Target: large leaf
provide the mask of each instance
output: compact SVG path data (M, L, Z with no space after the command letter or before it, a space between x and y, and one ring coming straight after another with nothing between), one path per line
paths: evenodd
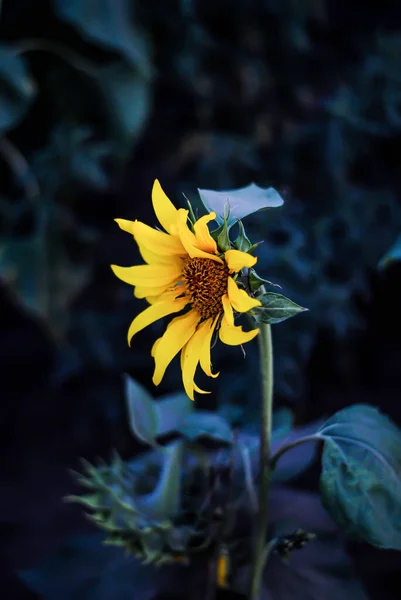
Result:
M237 189L224 191L218 191L202 189L198 189L201 200L208 211L216 213L216 221L221 225L224 221L224 217L229 211L227 224L230 225L247 216L262 209L282 206L284 201L276 190L272 187L266 188L262 188L253 183L245 187Z
M208 438L218 442L222 442L230 444L232 441L232 431L228 422L221 416L215 413L208 411L197 411L186 416L183 420L178 430L184 437L191 441L200 438Z
M347 533L355 536L375 546L385 548L401 549L401 430L375 408L371 406L361 404L349 407L336 413L319 429L319 436L324 440L323 465L320 485L323 503L335 521L344 528Z
M295 316L299 313L309 310L300 306L288 298L280 294L272 292L267 292L257 297L263 306L255 308L253 312L256 319L259 322L270 324L276 324Z
M36 94L36 87L35 83L28 73L22 59L13 48L8 47L5 45L0 45L0 135L17 125L23 117Z
M144 566L131 556L125 555L122 549L101 544L104 538L103 534L96 533L86 536L78 536L70 539L60 549L58 553L46 560L37 568L21 570L18 574L28 587L45 600L111 600L127 600L127 598L137 598L141 600L153 600L163 588L164 579L163 574L152 566Z
M144 33L134 21L134 17L132 13L132 3L128 0L67 0L53 0L55 13L61 18L77 27L84 37L110 50L117 52L123 56L129 64L139 70L143 76L148 77L151 73L151 68L149 56L149 43Z

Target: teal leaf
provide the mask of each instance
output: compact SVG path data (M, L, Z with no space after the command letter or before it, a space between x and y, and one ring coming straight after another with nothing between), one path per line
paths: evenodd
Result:
M401 430L375 408L368 405L360 404L341 410L330 418L319 430L319 435L324 441L324 449L322 459L322 471L320 483L322 501L332 517L347 533L378 547L384 548L401 549Z
M72 537L63 544L54 555L46 559L35 568L21 570L18 574L27 587L45 600L111 600L126 600L133 597L143 600L153 600L167 583L163 575L152 566L144 566L137 560L131 556L125 555L121 548L103 544L104 538L103 534L94 533L89 535Z
M229 226L241 219L259 210L281 206L284 201L276 190L272 187L266 188L262 188L253 183L245 187L233 190L221 191L198 189L200 197L207 211L216 213L216 220L219 224L223 223L225 214L227 214L227 206L229 210L228 221Z
M131 2L127 0L68 0L53 0L54 9L57 16L76 27L84 38L101 46L107 50L117 52L126 60L129 65L137 70L145 77L150 77L152 70L149 56L150 52L149 41L142 30L135 21Z
M17 126L26 113L32 101L36 95L36 84L30 76L26 68L22 59L13 48L4 45L0 45L0 135Z
M163 463L160 478L155 488L151 493L144 495L135 497L135 504L139 512L146 514L147 518L164 520L177 516L180 510L183 446L182 440L171 444L163 449Z
M194 402L192 402L184 392L179 392L163 396L154 403L154 405L157 415L157 436L163 436L177 431L185 417L193 412L194 408Z
M140 135L147 122L151 106L151 85L141 74L127 66L121 61L102 67L96 71L97 79L104 96L107 109L109 111L110 125L113 135L130 144Z
M394 244L386 254L382 258L379 263L379 269L384 269L388 267L392 263L395 261L401 261L401 235L399 235Z
M252 267L249 271L248 278L250 288L252 292L254 292L258 290L262 285L267 284L276 287L281 288L281 286L273 283L268 280L261 278Z
M232 431L228 422L221 416L210 411L196 411L185 417L178 430L185 438L192 441L201 438L208 438L218 442L221 442L231 444L232 440Z
M239 232L238 236L235 241L234 244L237 249L244 252L248 252L252 247L252 243L247 236L242 221L238 221Z
M157 445L156 439L158 432L158 418L155 406L155 402L152 397L143 386L125 374L125 394L128 412L129 425L133 435L143 442L153 446Z
M302 307L283 295L271 292L267 292L257 297L262 304L262 307L258 307L253 310L253 315L258 322L270 324L276 324L297 315L298 313L307 311L308 309Z

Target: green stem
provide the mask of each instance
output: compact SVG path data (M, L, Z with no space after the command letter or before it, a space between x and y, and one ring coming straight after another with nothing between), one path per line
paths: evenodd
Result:
M265 553L266 538L268 523L268 498L271 468L270 463L270 454L272 423L273 393L273 352L271 330L271 325L261 323L259 337L261 378L262 388L262 409L260 443L259 500L258 511L255 521L255 526L253 546L253 559L251 571L248 600L258 600L266 558Z

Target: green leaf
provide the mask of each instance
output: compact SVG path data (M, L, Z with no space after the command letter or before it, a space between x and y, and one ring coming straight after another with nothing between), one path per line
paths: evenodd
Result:
M252 243L247 236L242 221L238 221L239 230L239 234L234 243L235 247L239 250L244 252L248 252L252 246Z
M29 75L22 59L13 48L4 45L0 45L0 135L15 127L21 121L35 96L36 96L36 85L33 79Z
M157 414L157 436L167 435L168 434L178 430L186 416L192 413L194 409L194 402L192 402L184 392L180 392L163 396L153 404Z
M125 394L127 405L130 428L135 437L148 444L153 446L157 446L156 438L158 433L158 421L157 412L155 406L155 402L152 397L143 386L125 374Z
M258 307L253 310L253 315L258 322L273 324L279 323L300 313L309 310L300 306L283 295L271 292L267 292L257 297L262 303L262 307Z
M186 438L191 441L200 438L208 438L216 441L230 444L232 441L232 431L230 426L226 420L221 416L215 413L208 411L196 411L191 414L186 416L180 426L178 431Z
M379 263L379 269L384 269L388 267L392 263L395 261L401 261L401 235L399 235L393 246L391 248L382 258Z
M281 288L281 286L273 283L260 277L252 267L249 271L248 277L249 285L251 289L252 293L258 290L261 286L262 285L267 284L272 286Z
M151 85L141 74L130 68L122 62L116 62L97 70L97 78L104 95L111 122L111 128L114 135L131 144L134 139L140 135L145 125L149 114L151 103Z
M324 449L322 458L323 466L320 483L322 501L334 520L349 533L375 546L383 548L401 549L401 430L375 408L361 403L337 412L320 428L319 435L324 441Z
M83 37L98 44L108 50L119 53L128 63L132 67L139 71L145 77L150 77L152 70L150 59L149 41L142 30L134 21L132 3L128 0L67 0L53 0L54 9L57 16L73 25L79 30Z
M182 440L171 444L163 449L163 465L161 475L154 491L149 494L135 497L135 504L140 512L146 514L147 518L154 519L166 519L176 517L180 509L180 504L182 469L183 447Z
M221 231L217 237L217 242L219 249L225 252L231 249L231 244L229 234L229 230L226 223L223 223Z
M245 187L233 190L221 191L198 189L199 194L202 201L208 212L216 212L216 220L219 224L223 223L225 212L229 207L228 226L249 215L260 210L274 207L278 207L282 205L284 201L276 190L272 187L266 188L262 188L253 183Z

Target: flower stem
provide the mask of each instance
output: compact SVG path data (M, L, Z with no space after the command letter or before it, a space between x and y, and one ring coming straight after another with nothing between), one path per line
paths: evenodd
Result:
M270 324L261 324L259 336L261 380L262 386L262 408L260 442L259 490L258 512L255 521L255 525L253 549L253 561L251 567L251 571L248 596L248 600L258 600L266 558L264 553L268 523L268 496L271 470L270 463L270 454L272 423L273 391L273 353L271 329Z

